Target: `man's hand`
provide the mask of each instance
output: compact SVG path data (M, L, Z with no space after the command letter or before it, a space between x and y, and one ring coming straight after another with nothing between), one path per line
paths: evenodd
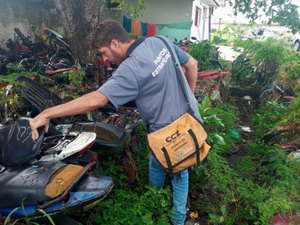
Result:
M37 128L45 126L45 132L48 132L50 119L58 118L65 116L77 115L83 113L96 109L106 104L107 104L108 100L106 96L104 96L101 92L97 91L92 92L78 98L63 104L62 104L46 109L30 121L30 125L32 130L32 136L33 140L37 140L39 136Z
M45 128L44 129L47 134L49 127L49 119L48 119L44 116L41 114L39 114L39 115L32 119L29 123L31 127L32 133L32 138L33 140L37 140L39 136L39 134L37 128L42 127L40 126L45 126Z

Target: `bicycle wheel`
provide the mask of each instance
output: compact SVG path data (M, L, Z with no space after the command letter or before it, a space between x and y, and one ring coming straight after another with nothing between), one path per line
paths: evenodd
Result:
M266 89L260 93L259 98L259 104L265 104L269 101L276 101L276 103L281 96L281 94L277 92L277 91L272 88L268 89Z

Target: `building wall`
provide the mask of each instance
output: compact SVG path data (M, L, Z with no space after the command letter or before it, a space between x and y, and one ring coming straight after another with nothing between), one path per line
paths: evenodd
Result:
M191 20L192 18L193 22L191 29L191 37L195 37L198 40L208 40L210 39L209 24L209 20L210 12L209 10L210 6L206 5L200 0L194 0L193 3L192 15ZM196 26L194 22L195 21L196 13L196 8L199 8L201 15L200 14L199 19L200 21L199 26Z
M32 36L33 38L32 26L36 27L37 32L41 33L44 27L48 27L55 30L59 32L63 32L58 19L57 13L51 1L29 0L0 0L0 43L2 47L6 47L5 43L7 39L14 37L14 28L18 27L25 36Z
M41 34L43 27L48 27L64 35L63 27L61 26L57 12L51 0L0 0L0 42L1 46L5 46L5 41L10 38L13 38L14 32L14 27L18 27L24 35L34 37L31 28L33 26L37 27L37 31ZM184 22L192 20L192 12L193 0L145 0L145 10L142 10L138 19L138 20L150 23L162 24ZM106 10L103 14L102 18L111 18L116 19L122 22L122 13L114 10ZM129 3L134 1L128 1Z
M0 0L0 43L1 47L6 48L6 41L10 38L14 38L14 29L15 27L19 28L22 33L26 36L30 36L34 39L34 34L31 27L35 26L37 33L42 34L43 28L47 27L51 29L56 31L65 36L65 32L61 23L59 19L59 16L57 11L52 0ZM103 19L109 18L114 19L121 21L121 16L119 12L112 10L104 9L102 16Z
M199 7L202 11L201 22L199 27L195 26L193 22L191 29L190 37L194 37L199 40L205 40L209 39L209 6L204 4L201 0L163 0L165 1L157 0L145 0L145 9L141 13L142 15L137 18L140 21L159 24L184 22L186 21L194 21L195 17L195 7Z
M145 10L141 11L141 15L137 18L137 20L149 23L160 24L173 23L184 22L189 21L194 21L195 18L195 8L198 7L202 10L202 13L200 26L195 26L194 22L192 24L191 30L190 37L194 37L198 40L202 40L209 39L209 18L208 20L209 12L209 6L202 3L201 0L163 0L165 1L157 0L145 0Z
M141 11L142 16L139 16L138 20L149 23L159 24L174 23L182 22L191 21L192 6L193 0L145 0L145 10Z

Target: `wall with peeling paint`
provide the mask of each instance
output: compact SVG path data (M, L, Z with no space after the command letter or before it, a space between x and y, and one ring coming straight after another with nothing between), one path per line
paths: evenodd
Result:
M14 37L14 28L18 27L25 36L30 36L34 39L34 35L31 28L35 25L37 33L41 33L44 27L48 27L59 32L63 34L64 31L59 21L59 17L55 8L52 1L46 0L0 0L0 43L2 47L6 48L6 40Z

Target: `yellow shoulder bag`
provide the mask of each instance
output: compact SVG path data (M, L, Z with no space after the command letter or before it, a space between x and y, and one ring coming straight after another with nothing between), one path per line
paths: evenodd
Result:
M155 157L167 172L173 174L179 172L196 164L199 164L207 155L211 147L207 140L207 133L199 120L189 113L187 112L180 117L165 127L147 135L148 144L152 152ZM155 36L163 41L170 52L174 63L177 76L183 76L175 57L173 51L167 42L161 37ZM188 101L188 96L185 88L180 78L179 79L182 87L187 101ZM189 105L190 111L191 109Z

